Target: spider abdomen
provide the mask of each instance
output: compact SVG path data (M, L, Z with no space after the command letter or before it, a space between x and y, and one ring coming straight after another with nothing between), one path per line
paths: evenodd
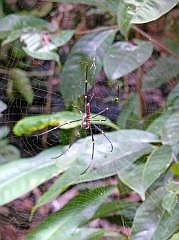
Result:
M87 103L85 107L85 113L82 120L82 128L87 129L89 129L91 124L91 119L90 121L91 116L90 105L90 103Z

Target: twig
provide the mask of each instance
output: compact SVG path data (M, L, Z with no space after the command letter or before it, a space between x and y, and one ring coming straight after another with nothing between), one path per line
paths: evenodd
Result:
M150 41L155 45L157 46L167 53L171 55L175 55L175 53L172 51L166 46L160 42L153 38L148 34L138 27L134 25L132 27L133 31L134 30ZM176 55L178 57L179 59L179 56Z

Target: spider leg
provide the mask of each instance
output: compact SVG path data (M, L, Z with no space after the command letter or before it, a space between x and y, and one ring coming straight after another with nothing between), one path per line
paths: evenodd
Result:
M92 148L91 161L88 165L86 169L79 175L81 175L85 174L90 167L91 167L92 161L94 157L94 150L95 144L93 132L91 126L90 127L90 131L92 143Z
M91 126L90 127L90 132L92 140L92 153L91 158L93 161L94 153L94 148L95 144L93 132Z
M32 135L35 136L40 136L48 133L62 127L62 126L66 126L65 125L80 121L83 119L76 119L78 120L74 120L66 122L63 124L57 125L59 126L53 127L53 128L38 134Z
M84 99L84 105L85 107L88 101L88 97L87 95L88 89L88 67L87 65L85 72L85 81L84 94L85 94Z
M102 133L100 134L104 134L103 135L107 140L110 144L111 146L111 153L113 150L113 145L111 141L106 135L103 130L98 127L97 125L93 124L96 129L100 132Z
M56 159L60 157L65 154L65 153L69 151L69 150L72 146L78 139L79 138L75 138L69 145L68 147L64 152L57 156L56 157L52 157L52 159Z
M93 116L91 117L94 118L103 113L109 110L109 108L107 107L101 111Z

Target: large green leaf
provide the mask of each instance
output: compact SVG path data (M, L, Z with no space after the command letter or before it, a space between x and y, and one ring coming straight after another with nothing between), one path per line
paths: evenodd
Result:
M39 154L35 157L25 159L17 160L4 164L0 166L0 193L1 191L0 206L15 199L26 193L42 183L47 180L58 174L58 172L65 170L67 166L67 162L64 162L60 169L57 167L56 162L52 157L57 154L60 154L62 150L59 146L45 151Z
M97 188L93 190L83 192L71 200L66 206L56 213L48 217L42 224L38 226L36 230L31 233L26 239L29 240L37 239L39 240L43 239L44 240L54 240L58 239L65 240L69 239L72 235L77 233L77 228L83 224L83 225L92 218L94 214L99 207L106 199L112 192L113 188L100 187L102 188Z
M149 22L155 20L159 18L166 13L170 11L173 7L177 5L178 1L179 0L169 0L171 1L165 0L159 0L161 1L155 0L134 0L132 3L136 8L134 12L133 18L132 18L131 22L135 24L139 24ZM130 4L131 4L131 1L132 0L123 0L126 2Z
M95 135L95 147L94 160L95 161L91 162L91 141L90 137L80 140L73 145L63 156L59 158L58 162L59 168L61 165L61 161L74 158L75 162L69 168L52 186L45 194L40 197L37 203L36 208L43 204L48 202L55 198L68 187L73 184L76 184L82 182L92 181L103 178L111 176L116 175L122 166L126 165L133 162L137 159L143 155L152 152L152 147L148 143L157 141L155 135L143 131L137 130L121 130L112 133L108 133L107 136L112 143L114 148L112 152L110 152L110 145L102 135ZM82 173L88 164L92 164L91 168L83 174Z
M68 103L75 100L80 96L84 94L85 82L85 75L81 68L80 62L82 61L82 56L86 55L90 57L94 61L93 68L90 70L93 71L94 81L96 76L99 72L102 66L102 60L106 51L110 47L115 35L116 30L110 30L106 31L88 34L81 38L73 47L71 52L68 57L67 61L65 63L61 76L62 80L60 88L64 98L65 102Z
M59 55L55 52L52 51L48 52L38 52L30 51L28 48L24 47L23 46L23 50L27 53L26 54L32 57L33 58L39 59L42 60L51 60L55 61L60 64L60 62Z
M161 147L150 154L146 163L144 164L140 164L140 165L133 162L123 162L123 164L118 171L118 175L121 180L128 186L138 193L144 201L145 197L145 193L148 188L159 178L162 173L164 173L171 163L172 159L172 155L171 148L168 146L163 146Z
M167 120L170 117L171 113L169 112L165 112L167 113L164 113L153 121L149 126L148 125L147 131L152 132L158 135L159 136L163 135L162 134L163 128Z
M35 31L33 33L32 31L21 34L21 42L22 40L25 44L27 46L23 48L26 53L32 57L43 60L54 60L58 62L59 61L59 57L57 53L56 53L52 51L56 49L61 46L62 46L66 43L72 38L74 31L70 30L65 30L58 33L53 34Z
M146 62L149 57L151 56L153 49L153 48L150 42L140 41L138 41L136 45L126 42L118 42L113 45L107 52L104 58L104 68L106 75L107 73L108 78L114 80L126 75L139 67Z
M171 57L162 57L157 60L154 67L144 75L143 82L143 88L153 88L158 87L170 80L176 77L179 73L179 62L174 57L170 56Z
M81 175L91 161L91 136L80 140L72 145L72 147L65 153L64 152L67 147L63 148L59 146L46 150L34 157L19 160L0 166L0 191L1 193L0 204L4 204L11 201L34 188L47 180L60 173L65 172L60 178L59 188L55 189L56 192L52 191L50 198L66 189L70 185L80 182L84 182L104 178L110 176L115 175L120 166L118 163L122 161L124 162L126 158L132 161L144 154L151 152L152 148L148 143L158 141L155 135L143 131L135 130L123 130L119 131L113 132L107 134L112 143L114 148L113 152L110 152L111 148L109 143L103 135L95 135L95 146L94 161L92 167L96 168L90 168L85 174ZM57 159L53 159L62 154L63 152L64 154ZM48 201L47 199L42 201Z
M39 29L49 29L50 31L50 24L46 21L40 18L34 17L35 16L30 16L10 14L10 15L0 19L0 32L7 34L5 35L7 36L9 32L15 31L19 30L22 31L26 30L30 28Z
M31 134L36 131L41 130L48 127L54 127L62 125L62 126L58 128L65 129L69 129L74 128L78 126L81 126L82 120L82 115L77 112L63 111L58 113L36 116L26 117L17 122L13 129L13 132L18 136ZM108 119L100 115L99 115L94 118L95 114L91 114L91 124L100 124L105 125L111 127L115 129L118 129L118 127Z
M169 215L167 211L162 207L162 201L166 193L166 192L165 188L160 188L151 194L138 209L135 217L133 225L132 232L131 240L160 240L158 239L166 240L170 237L178 230L179 212L179 204L177 203L172 215Z
M153 183L153 182L159 178L159 176L167 170L172 162L172 150L170 146L165 145L158 148L154 151L152 152L147 161L144 168L143 173L143 183L146 189L147 188Z

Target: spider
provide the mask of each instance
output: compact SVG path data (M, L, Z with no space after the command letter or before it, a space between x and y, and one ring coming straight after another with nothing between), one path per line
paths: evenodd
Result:
M92 145L91 162L89 163L87 167L81 174L84 174L90 167L92 163L92 161L94 157L94 153L95 143L94 136L92 128L92 124L93 125L95 129L101 133L106 139L109 143L111 148L111 153L113 150L113 145L110 139L108 138L103 130L95 124L90 121L93 120L98 116L109 110L109 108L107 107L101 111L96 114L91 115L91 101L94 96L94 94L89 101L88 92L88 68L86 68L85 73L85 78L84 97L84 112L78 109L80 112L82 116L81 118L74 120L66 122L46 131L42 133L38 134L38 136L41 135L46 134L56 129L58 129L65 125L67 125L76 122L81 121L81 128L87 130L91 131L90 132L91 137ZM52 158L55 159L56 159L60 157L66 153L68 151L75 141L73 141L65 151L59 155L55 157ZM103 120L99 120L100 121L105 121L105 119ZM97 120L95 120L95 121L99 121Z

